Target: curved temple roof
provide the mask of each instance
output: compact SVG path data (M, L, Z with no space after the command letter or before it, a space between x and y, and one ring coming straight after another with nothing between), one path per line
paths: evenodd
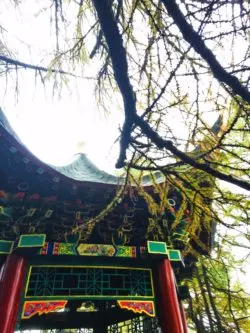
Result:
M122 178L109 174L101 170L94 165L88 158L85 154L78 154L77 159L69 165L63 166L56 166L50 165L52 168L65 176L73 179L79 181L95 182L99 183L112 184L118 184L122 182Z
M104 184L111 184L116 185L122 183L123 179L119 177L109 174L99 168L91 162L85 154L78 154L77 159L71 163L67 165L63 166L58 166L46 164L55 171L73 180L84 182L90 182ZM2 129L10 134L12 140L17 142L25 151L25 153L29 152L29 155L33 155L25 145L13 129L3 111L0 108L0 130ZM39 160L34 155L33 158ZM39 161L43 164L45 163Z
M47 166L56 172L74 181L81 182L86 182L103 184L116 185L123 183L124 178L109 174L106 172L98 168L95 164L90 161L86 155L80 153L75 161L65 166L58 166L47 164ZM0 107L0 130L1 127L11 135L25 151L29 153L29 155L33 155L29 150L22 142L22 141L19 137L15 132ZM211 129L214 134L218 134L221 128L223 121L223 117L220 115L215 122ZM148 176L143 176L143 185L148 186L152 185L151 178ZM155 176L159 183L164 182L164 178L160 172L156 172ZM33 156L34 159L43 164L39 159ZM199 147L196 147L194 151L199 150Z
M0 108L0 202L3 206L0 221L0 237L11 240L16 239L17 234L22 234L35 232L47 235L49 241L60 241L65 240L66 235L70 235L74 238L72 231L78 225L85 241L96 243L126 242L130 244L145 245L148 225L148 219L150 215L147 205L142 195L138 194L136 188L129 188L114 209L104 214L101 220L93 229L85 223L100 214L116 195L119 185L124 182L124 178L113 176L99 169L83 154L79 154L76 160L67 166L59 167L48 165L36 158L22 142L11 126ZM181 204L181 195L174 189L167 194L174 206L170 212L168 208L164 214L166 220L171 224L173 219ZM143 184L152 195L156 195L153 190L150 175L143 178ZM210 235L205 229L202 237L207 245L210 241ZM169 234L168 226L163 225L164 218L161 222L166 240ZM154 175L159 183L164 182L160 171ZM198 251L202 250L198 246Z
M16 133L12 127L4 113L0 107L0 133L2 128L2 130L10 135L10 139L14 145L18 145L23 151L24 155L28 155L34 160L36 164L40 164L45 165L53 171L59 175L63 175L73 182L85 182L112 185L119 185L124 182L124 178L112 175L98 168L85 154L79 153L76 159L71 163L67 165L63 166L57 166L50 164L44 163L36 157L30 152L29 148L24 145L22 141ZM143 177L143 186L148 186L152 185L151 177L147 175ZM159 183L164 182L164 178L161 172L156 172L155 175L156 178Z

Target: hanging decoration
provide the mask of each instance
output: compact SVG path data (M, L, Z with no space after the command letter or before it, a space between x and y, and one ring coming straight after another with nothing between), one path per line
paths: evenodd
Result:
M155 315L155 311L154 302L152 301L143 301L125 300L120 300L118 301L117 302L121 309L125 309L133 311L135 313L144 313L149 316L154 317Z
M49 312L53 312L59 310L64 309L66 304L67 304L67 300L60 300L56 301L25 301L24 303L22 315L22 319L28 319L32 317L37 314L40 315L44 314L48 314Z

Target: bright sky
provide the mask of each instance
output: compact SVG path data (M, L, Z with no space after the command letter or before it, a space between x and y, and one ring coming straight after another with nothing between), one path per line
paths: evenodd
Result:
M0 84L0 105L8 117L12 125L20 137L30 150L42 160L50 164L61 165L68 164L79 150L79 146L83 147L82 142L84 142L84 152L101 168L110 172L114 172L114 165L118 155L119 143L113 144L119 135L119 129L122 125L123 114L119 105L122 105L120 97L112 91L108 91L113 99L109 104L108 116L106 117L103 111L98 109L98 103L94 91L94 80L82 79L77 80L67 77L68 83L63 85L59 98L57 89L53 97L53 80L46 81L46 92L39 77L35 78L34 72L30 70L25 71L19 71L18 78L19 89L15 99L14 94L16 82L9 77L6 85L5 77L1 77ZM1 25L7 32L2 31L3 39L13 53L13 57L29 63L48 65L52 58L51 50L55 47L54 23L49 22L52 13L48 10L51 0L22 0L17 9L13 2L6 0L0 0L0 19ZM74 2L70 1L68 5L65 1L67 17L72 17L66 31L61 30L62 35L68 40L74 35L75 30L76 14ZM76 65L76 73L86 77L94 77L98 69L98 63L92 59L84 68ZM180 137L184 137L185 129L184 121L179 119L175 109L174 116L168 118L168 123ZM211 110L211 105L208 103L202 107L203 112L207 114L206 120L211 126L218 115L206 112ZM184 89L188 93L191 103L194 97L195 89L189 82L185 82ZM229 60L228 49L224 48L219 54L220 58ZM236 47L238 56L243 46ZM89 40L90 45L96 42ZM141 31L142 37L146 37ZM244 47L249 46L245 42Z
M18 78L19 90L15 99L13 93L17 81L9 79L7 91L5 79L0 80L0 105L8 117L12 125L22 140L34 154L47 163L58 165L63 165L69 163L78 151L79 143L85 142L84 150L93 162L106 171L113 172L119 149L119 143L114 144L119 134L119 128L122 124L123 116L120 106L122 101L117 99L117 95L110 91L113 101L109 103L108 117L105 117L103 110L98 110L96 97L94 93L94 84L92 80L82 79L76 80L68 77L68 86L64 85L60 93L61 99L56 92L52 98L53 80L46 82L46 92L39 78L35 79L34 72L27 70L19 71ZM23 0L17 10L8 0L1 0L0 5L0 23L8 32L3 34L9 49L14 51L14 57L28 63L40 64L42 59L44 65L48 65L51 60L51 55L47 53L54 48L55 42L54 26L49 22L50 13L44 11L47 6L48 0L39 0L33 1ZM178 132L178 137L183 137L185 131L184 126L179 126L183 119L178 118L176 110L173 116L168 118L168 124ZM78 67L76 71L85 77L93 76L97 72L98 64L92 60L83 70ZM64 32L67 38L71 38L75 27L72 23ZM210 114L210 126L216 120ZM74 18L75 12L66 13ZM188 87L189 94L191 99L192 89ZM75 5L70 2L69 11ZM45 8L40 11L36 8ZM8 9L8 15L5 14Z
M32 92L32 85L25 92L21 92L17 103L6 96L2 104L13 127L30 150L45 162L57 165L62 165L69 162L82 144L77 144L85 141L84 150L96 164L101 165L105 168L110 168L114 162L113 160L115 153L117 154L117 145L112 150L113 143L118 134L119 119L114 116L110 119L106 119L95 107L94 97L91 90L86 82L81 82L81 88L84 93L82 97L78 99L76 93L71 93L65 89L64 90L62 99L46 97L42 88L34 88L35 92ZM113 157L110 157L110 148Z
M63 165L69 163L77 152L84 146L84 150L95 163L105 170L113 171L115 162L118 152L119 145L114 143L119 134L119 127L122 123L123 117L118 105L118 101L114 101L116 109L107 111L108 115L98 108L94 88L94 82L86 79L77 79L68 78L67 85L63 85L58 98L58 90L53 94L53 80L47 81L45 90L39 78L35 79L35 72L27 70L28 71L19 71L18 80L20 88L15 99L13 95L16 81L9 79L7 91L5 79L0 80L0 104L21 139L35 155L45 162L57 165ZM52 30L49 20L48 14L44 15L40 13L36 16L35 2L24 1L18 11L6 1L0 3L0 20L2 25L8 32L5 36L8 41L8 45L11 50L16 50L17 58L25 62L31 62L40 65L39 60L44 55L45 63L49 64L50 57L46 54L49 48L55 41ZM94 72L90 65L84 73L85 77ZM8 7L8 15L4 12Z

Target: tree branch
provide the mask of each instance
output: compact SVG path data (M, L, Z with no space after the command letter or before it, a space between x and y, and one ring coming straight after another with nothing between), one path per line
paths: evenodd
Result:
M142 118L136 115L135 123L139 126L144 134L160 149L164 148L171 152L175 156L180 159L185 163L190 165L198 169L206 172L217 178L228 182L236 185L246 190L250 190L250 183L246 181L235 178L233 176L225 174L221 172L210 167L208 163L201 163L186 154L175 147L171 141L163 139L151 128L149 124L145 122Z
M121 134L120 145L120 155L116 164L117 168L123 167L126 159L126 151L130 142L130 140L133 122L133 117L136 113L136 97L129 79L128 72L128 66L125 49L123 45L122 35L120 34L109 0L92 0L98 16L101 28L108 46L110 58L111 58L115 78L123 98L125 114L125 119Z
M250 92L239 82L238 78L228 73L222 66L211 51L205 44L200 36L186 20L175 0L161 0L164 4L170 16L173 18L174 22L178 27L182 34L184 38L194 49L209 65L215 78L219 81L224 83L232 89L233 93L238 95L242 97L246 101L250 104Z
M0 56L0 62L3 62L7 65L5 66L12 65L16 67L20 67L26 69L30 69L41 72L46 72L50 71L53 73L65 74L66 75L75 76L72 73L63 71L64 70L51 69L47 67L40 66L34 65L19 61L20 60L15 60L11 58L1 55Z
M128 70L128 64L126 56L126 51L123 45L123 41L113 14L111 6L108 0L92 0L96 10L104 36L108 46L110 57L112 61L113 69L115 78L123 98L125 115L125 119L121 134L120 145L120 154L116 166L117 168L124 167L126 158L126 151L130 143L133 124L139 126L144 134L160 149L166 149L182 161L217 178L236 185L250 191L250 183L248 182L223 173L210 167L209 163L201 163L187 154L179 150L173 145L172 141L163 139L157 132L152 129L148 123L136 114L136 98L129 79ZM177 21L180 20L179 26L187 28L187 36L192 37L191 44L198 43L198 50L207 56L210 62L212 56L213 66L218 67L222 71L224 76L225 71L213 56L210 50L206 48L205 44L193 29L186 21L179 9L174 0L170 0L167 5L172 10L171 14L175 17L177 14ZM226 79L230 78L230 84L237 82L236 87L241 92L246 92L237 79L226 72ZM166 6L166 1L162 0ZM173 10L178 12L173 14ZM250 93L248 97L250 102Z
M201 264L202 274L203 272L203 277L206 288L208 295L209 300L215 316L216 320L216 322L221 333L226 333L226 329L223 326L221 319L220 314L217 308L216 303L212 294L210 283L209 278L208 280L206 268L203 264Z

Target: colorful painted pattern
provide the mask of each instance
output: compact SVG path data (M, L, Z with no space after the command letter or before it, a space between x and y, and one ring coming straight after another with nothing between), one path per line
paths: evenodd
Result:
M128 257L135 258L136 256L136 247L134 246L129 247L127 246L116 246L116 251L117 249L116 256L119 257Z
M40 252L41 255L77 255L77 254L74 243L68 243L50 242L46 242L39 252Z
M24 304L23 308L22 319L28 319L32 317L37 314L40 315L55 311L60 309L64 309L66 304L67 304L67 301L61 300L57 300L59 301L26 301Z
M136 247L134 246L118 246L103 244L80 244L77 248L79 255L84 256L99 256L120 257L125 257L136 258L136 252L137 254Z
M80 244L77 248L79 255L84 256L107 256L111 257L115 256L116 250L114 246L113 245L97 244Z
M88 244L82 243L78 245L76 250L76 244L72 243L46 242L39 252L40 255L69 255L92 256L102 256L113 257L134 258L143 257L146 251L146 247L126 246L120 246L105 244Z
M156 316L155 315L155 311L154 302L152 301L142 301L124 300L120 300L119 299L118 304L120 307L120 308L130 310L134 312L135 313L144 313L152 317Z

